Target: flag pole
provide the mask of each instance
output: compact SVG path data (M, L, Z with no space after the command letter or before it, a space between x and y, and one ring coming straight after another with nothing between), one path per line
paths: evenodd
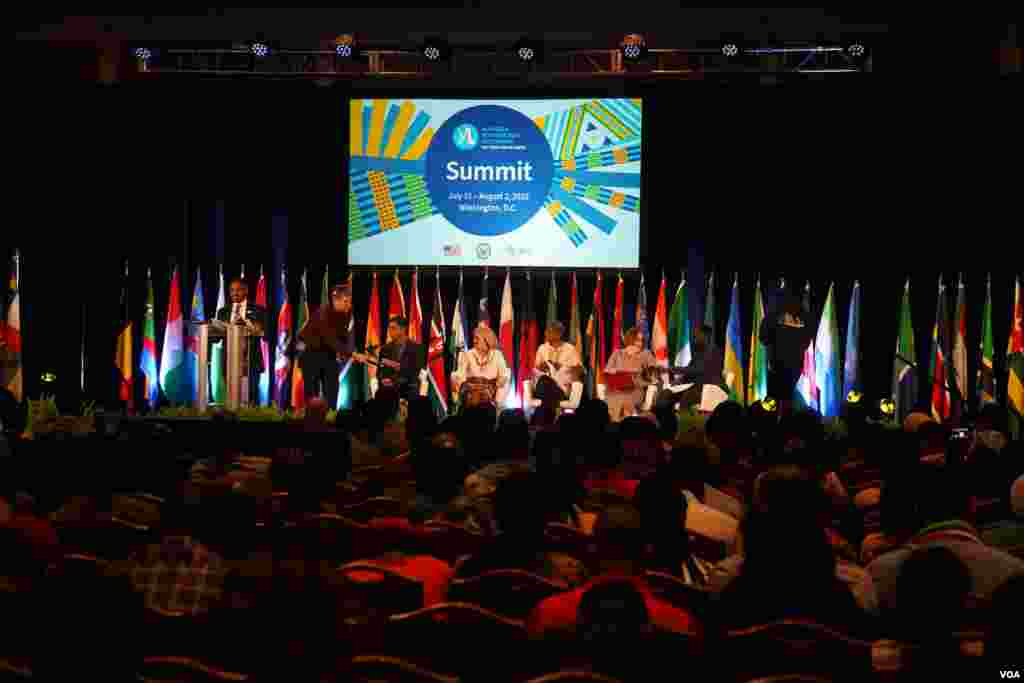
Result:
M83 300L82 307L82 322L81 345L81 359L80 382L80 389L84 401L85 389L86 365L86 346L87 314L87 303Z

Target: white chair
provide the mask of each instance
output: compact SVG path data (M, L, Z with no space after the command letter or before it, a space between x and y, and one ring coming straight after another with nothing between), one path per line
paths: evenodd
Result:
M652 412L658 392L658 386L652 384L647 387L645 394L645 398L642 407L642 412Z
M498 407L499 411L505 407L505 403L508 396L508 391L512 382L514 382L514 378L510 377L503 386L498 386L496 390L495 401ZM456 384L462 384L466 378L460 374L457 369L450 374L450 380L452 388L451 397L452 403L457 405L459 402L459 397L454 388ZM457 367L462 365L461 360L466 351L460 351L458 358Z
M701 402L699 407L699 411L709 413L714 411L718 405L728 400L728 394L720 387L715 385L705 384L702 390Z
M583 396L584 386L583 382L573 382L571 385L569 399L560 402L560 411L573 410L578 409ZM534 410L542 405L542 400L533 398L532 391L532 382L529 380L524 380L522 389L523 403L525 410L530 413Z

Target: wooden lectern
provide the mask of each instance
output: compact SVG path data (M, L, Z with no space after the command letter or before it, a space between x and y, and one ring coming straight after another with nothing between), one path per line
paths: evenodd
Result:
M198 399L196 407L200 412L205 411L209 405L210 351L210 342L224 340L225 356L224 371L226 375L227 396L224 405L225 409L233 411L249 405L249 338L258 334L243 323L225 323L221 321L214 320L199 322L189 322L189 332L197 338L198 372Z

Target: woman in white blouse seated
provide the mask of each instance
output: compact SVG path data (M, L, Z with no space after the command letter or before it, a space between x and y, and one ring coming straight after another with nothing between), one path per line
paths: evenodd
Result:
M474 404L482 399L480 392L494 392L486 398L500 406L504 403L511 376L511 372L503 355L498 346L497 338L492 330L485 326L478 326L474 331L472 349L459 353L457 369L452 374L453 391L459 398L464 407L468 401ZM477 390L470 397L470 386ZM467 390L464 397L463 388ZM477 380L487 380L482 383Z

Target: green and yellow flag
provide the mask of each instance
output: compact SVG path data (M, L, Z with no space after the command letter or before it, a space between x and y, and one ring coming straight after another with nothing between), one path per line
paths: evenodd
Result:
M987 283L986 297L983 311L980 347L980 359L977 376L977 390L980 407L995 402L995 387L993 361L994 357L994 347L992 322L991 275Z
M758 279L755 290L753 318L753 324L750 341L750 359L748 369L747 396L747 404L750 405L767 397L767 351L765 347L760 341L760 327L765 316L765 307L760 285L760 280Z
M1013 439L1020 439L1024 434L1024 300L1020 278L1018 277L1015 284L1015 294L1012 321L1007 350L1008 370L1007 401L1010 420L1010 431Z

